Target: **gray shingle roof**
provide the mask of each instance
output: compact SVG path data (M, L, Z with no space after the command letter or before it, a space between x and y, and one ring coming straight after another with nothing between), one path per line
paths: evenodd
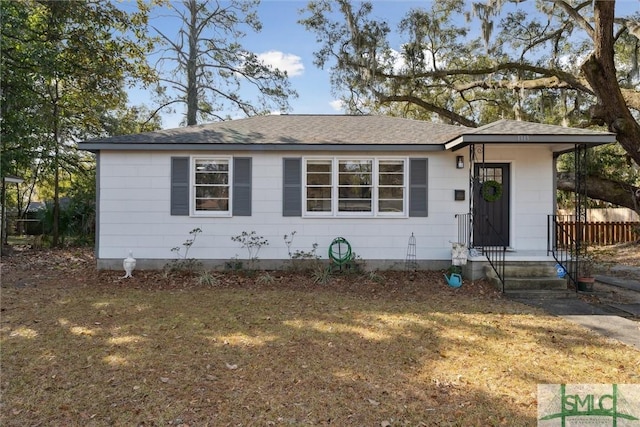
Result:
M595 145L611 143L617 141L614 133L544 124L521 121L503 119L475 129L468 129L464 133L445 144L445 149L457 150L471 144L542 144L550 146L552 151L559 153L572 150L576 144L582 144Z
M268 115L167 130L86 141L85 143L132 144L178 144L182 143L197 144L355 144L443 144L459 135L470 128L406 119L381 116L319 115Z
M502 119L497 121L475 129L465 132L465 134L486 135L586 135L600 134L602 132L594 132L593 130L544 124L530 122Z
M458 149L473 143L518 143L569 144L582 143L601 144L615 141L615 135L610 133L510 120L501 120L476 129L430 122L383 116L321 115L269 115L159 131L91 140L80 143L80 148L93 151L106 149L151 150L222 150L226 149L247 150L270 150L293 149L318 150L326 149L345 150L366 147L370 150L390 150L413 149L424 151Z

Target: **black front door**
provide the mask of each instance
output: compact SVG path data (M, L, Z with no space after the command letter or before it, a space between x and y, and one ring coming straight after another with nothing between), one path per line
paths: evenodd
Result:
M473 214L474 246L509 246L510 212L510 165L506 163L483 163L474 165L474 210Z

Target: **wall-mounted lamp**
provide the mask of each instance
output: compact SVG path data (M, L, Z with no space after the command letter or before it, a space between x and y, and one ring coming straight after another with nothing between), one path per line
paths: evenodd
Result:
M464 167L464 156L460 155L461 156L456 156L456 168L459 169L463 169Z

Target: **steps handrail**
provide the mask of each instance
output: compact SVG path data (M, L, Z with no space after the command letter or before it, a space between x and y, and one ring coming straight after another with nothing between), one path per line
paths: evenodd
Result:
M486 213L484 219L489 228L492 232L492 235L497 238L500 245L495 246L483 246L483 251L490 265L498 277L501 285L501 292L504 293L505 289L505 262L507 246L504 238L501 233L497 231L493 224ZM489 255L493 253L493 257Z
M505 286L505 263L507 245L503 236L495 227L487 214L482 215L492 234L500 244L496 245L477 246L472 244L472 232L474 220L473 212L472 213L456 214L455 216L458 220L458 242L463 244L468 248L473 247L482 249L483 254L487 259L491 267L494 271L501 285L501 290L504 294Z
M577 278L579 258L573 256L577 250L577 243L568 227L563 225L568 221L558 221L558 217L565 217L569 218L571 216L553 215L549 215L547 231L548 235L547 252L551 254L554 259L563 269L570 281L575 285L577 291ZM567 242L569 243L560 248L558 242Z

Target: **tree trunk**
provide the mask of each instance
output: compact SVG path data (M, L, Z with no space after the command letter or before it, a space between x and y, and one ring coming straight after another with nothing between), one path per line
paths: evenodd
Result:
M592 111L593 122L606 124L611 132L616 133L618 141L636 163L640 166L640 124L635 120L626 104L618 83L614 59L614 18L615 2L610 0L595 0L594 5L594 50L582 66L582 70L598 98L598 104Z
M54 175L54 191L52 227L52 247L59 247L60 237L60 204L59 179L58 148L56 147L55 153L54 168L55 166Z
M640 187L636 187L629 184L613 181L592 175L586 176L587 182L587 197L608 202L637 211L637 206L638 200L637 193L640 189ZM575 177L573 172L560 172L557 176L557 189L565 191L575 192Z
M0 254L4 254L4 247L7 240L6 228L7 226L5 219L6 207L6 181L2 178L0 198Z
M58 103L59 97L59 91L58 80L56 79L54 83L54 94L52 115L53 125L53 132L54 154L53 162L54 172L54 194L52 218L52 247L58 247L60 238L60 206L59 199L60 195L59 168L59 146L60 142L59 129L59 107Z
M189 46L187 65L187 126L197 125L198 100L197 77L197 54L198 50L197 41L198 34L197 23L197 5L195 0L189 0L188 5L190 15L189 34L188 40Z

